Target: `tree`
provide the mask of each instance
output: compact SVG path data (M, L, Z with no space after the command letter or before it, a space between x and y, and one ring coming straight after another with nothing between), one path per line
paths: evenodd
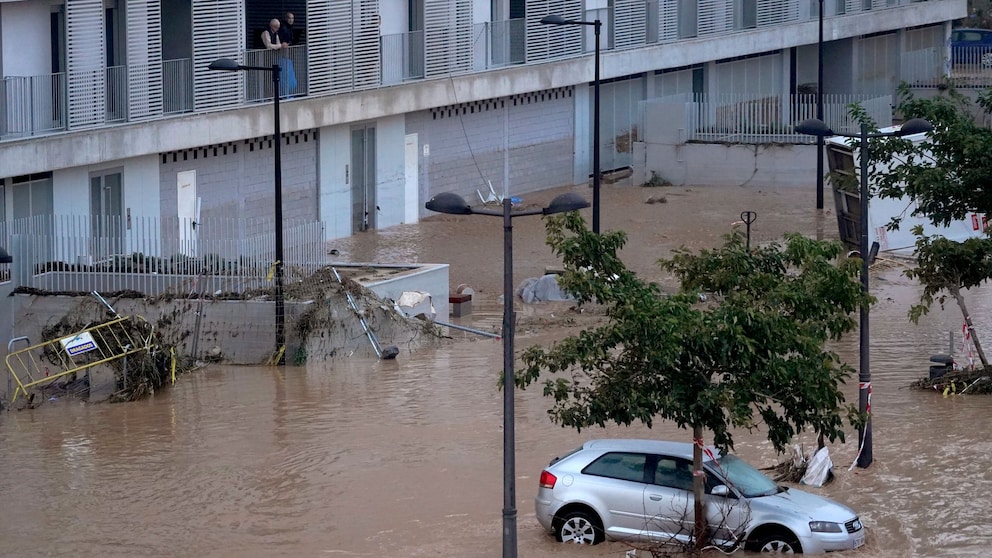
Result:
M899 111L907 118L927 118L935 128L926 141L915 145L905 140L881 140L871 145L869 163L880 197L907 198L915 202L914 215L924 217L937 226L944 226L973 214L992 215L992 190L988 186L992 179L992 130L976 122L976 111L969 99L951 88L944 95L928 99L916 99L904 84L900 89ZM945 300L939 293L946 291L955 299L962 313L972 341L983 365L988 364L966 306L962 292L992 279L989 238L975 238L957 242L940 236L926 237L920 227L913 230L917 236L917 267L906 272L907 276L919 280L924 288L920 303L911 308L909 315L914 323L938 300L942 306ZM985 91L977 97L978 112L988 117L992 109L992 91ZM887 172L874 173L879 164L888 167ZM900 160L904 164L888 165L890 160ZM896 218L889 226L898 227L900 222Z
M724 246L694 254L684 249L658 263L681 281L681 291L668 295L655 283L646 282L627 269L617 254L627 240L624 232L591 233L577 212L548 218L548 243L563 260L566 270L558 282L580 305L599 303L605 308L605 322L546 348L533 346L521 355L525 368L517 373L516 383L524 389L545 374L544 394L555 399L549 414L554 422L578 429L614 422L625 426L637 421L650 427L655 420L668 420L693 432L695 471L702 473L703 432L711 431L716 448L733 449L732 428L754 429L763 422L772 445L781 453L797 433L807 428L832 440L844 438L844 414L853 425L861 420L853 406L845 404L839 386L852 372L824 343L855 328L853 313L866 298L858 282L858 260L836 261L843 249L838 242L819 241L788 234L785 246L776 244L747 251L740 230L726 236ZM696 545L700 549L707 539L703 499L703 478L697 473L694 484Z
M962 242L958 242L939 236L929 237L922 234L922 230L916 230L917 266L905 272L908 277L918 280L924 287L920 303L911 308L909 317L916 324L920 317L928 312L931 305L937 300L943 308L945 300L941 292L946 291L955 299L963 315L978 355L983 367L988 367L988 362L978 338L974 333L973 324L961 291L977 286L992 277L992 238L969 238Z

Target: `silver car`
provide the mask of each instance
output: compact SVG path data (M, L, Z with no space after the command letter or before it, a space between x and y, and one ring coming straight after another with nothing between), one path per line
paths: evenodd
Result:
M693 530L692 444L637 439L603 439L588 441L579 448L553 461L541 474L536 503L537 518L543 527L560 541L595 545L606 539L690 544ZM743 547L750 550L785 553L818 553L857 548L865 543L865 531L857 514L850 508L823 497L778 485L759 471L739 458L709 447L704 454L706 509L712 543L727 547Z

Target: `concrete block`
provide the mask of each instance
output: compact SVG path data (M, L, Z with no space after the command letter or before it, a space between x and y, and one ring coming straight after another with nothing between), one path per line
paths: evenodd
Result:
M449 296L449 306L450 314L455 317L460 317L468 315L472 313L472 294L453 294Z

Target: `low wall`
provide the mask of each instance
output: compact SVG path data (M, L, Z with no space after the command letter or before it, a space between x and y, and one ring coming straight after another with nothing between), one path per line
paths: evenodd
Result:
M736 186L757 185L771 187L816 187L816 145L771 144L757 145L690 143L680 145L656 143L638 142L634 147L634 174L632 178L634 185L648 182L654 174L676 186Z

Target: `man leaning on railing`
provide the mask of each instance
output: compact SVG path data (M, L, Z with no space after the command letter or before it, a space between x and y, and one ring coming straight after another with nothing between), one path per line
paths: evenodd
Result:
M289 29L283 30L281 22L274 18L270 21L268 29L262 32L262 43L267 50L285 50L291 46L293 17L291 13L287 13L287 22ZM291 96L296 87L295 73L292 60L286 55L279 58L278 63L281 68L279 97Z

